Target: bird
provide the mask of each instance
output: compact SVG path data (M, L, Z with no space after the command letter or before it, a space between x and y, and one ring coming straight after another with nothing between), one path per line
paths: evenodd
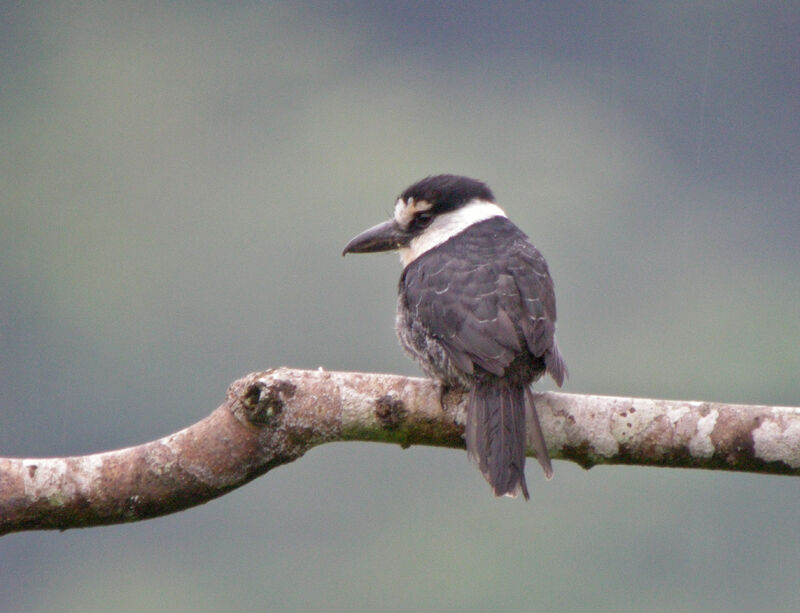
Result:
M545 259L497 203L492 190L482 181L459 175L431 175L411 185L396 199L392 218L355 236L344 248L343 254L399 251L403 269L398 286L396 333L405 352L419 363L425 373L440 382L443 390L457 389L467 393L465 439L468 454L498 496L529 496L524 470L527 444L531 445L548 481L554 473L530 387L547 372L560 388L568 372L555 337L556 306L553 282Z

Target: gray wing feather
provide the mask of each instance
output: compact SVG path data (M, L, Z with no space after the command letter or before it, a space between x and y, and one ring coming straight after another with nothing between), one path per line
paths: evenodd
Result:
M559 384L567 372L554 339L556 313L553 286L545 260L522 232L505 219L497 222L508 224L493 235L467 231L459 239L427 253L409 266L414 268L414 275L403 275L407 304L415 317L441 345L454 365L465 373L472 373L475 365L497 376L502 376L525 344L533 356L540 358Z

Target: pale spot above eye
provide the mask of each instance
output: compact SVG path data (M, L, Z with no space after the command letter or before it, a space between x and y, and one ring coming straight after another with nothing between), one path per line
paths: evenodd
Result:
M429 210L434 206L430 202L423 200L416 201L412 196L406 200L398 199L395 205L393 217L396 223L403 228L408 228L418 213Z
M398 199L395 205L393 217L396 223L403 228L407 228L413 216L413 208L405 201L401 199Z

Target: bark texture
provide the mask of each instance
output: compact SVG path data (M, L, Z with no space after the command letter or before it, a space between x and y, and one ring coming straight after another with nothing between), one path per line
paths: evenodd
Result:
M299 370L279 368L246 376L230 385L226 401L205 419L181 431L143 445L84 456L36 459L0 458L0 535L23 530L75 528L143 520L202 504L244 484L275 467L297 459L314 446L331 441L383 441L408 446L417 444L464 448L464 394L443 391L431 380L390 375ZM759 406L554 393L533 393L551 457L574 461L587 468L599 464L627 464L733 470L800 476L800 408Z

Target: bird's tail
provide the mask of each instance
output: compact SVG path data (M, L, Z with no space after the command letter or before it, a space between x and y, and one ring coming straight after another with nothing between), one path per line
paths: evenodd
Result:
M534 450L538 461L544 472L546 479L549 480L553 478L553 470L547 447L541 427L530 386L525 386L524 390L525 398L527 431L529 443ZM566 373L566 367L564 367L564 373Z
M525 386L514 386L503 380L493 380L488 382L476 381L470 391L467 406L466 446L470 459L475 462L497 496L509 495L514 497L521 492L525 499L529 499L524 473L526 446L526 411L526 404L529 400ZM538 428L538 419L534 424Z
M497 496L522 494L527 501L529 495L524 474L526 447L530 442L548 480L552 477L553 471L529 386L514 386L503 380L486 382L477 381L470 390L467 407L466 444L469 458L475 462Z

